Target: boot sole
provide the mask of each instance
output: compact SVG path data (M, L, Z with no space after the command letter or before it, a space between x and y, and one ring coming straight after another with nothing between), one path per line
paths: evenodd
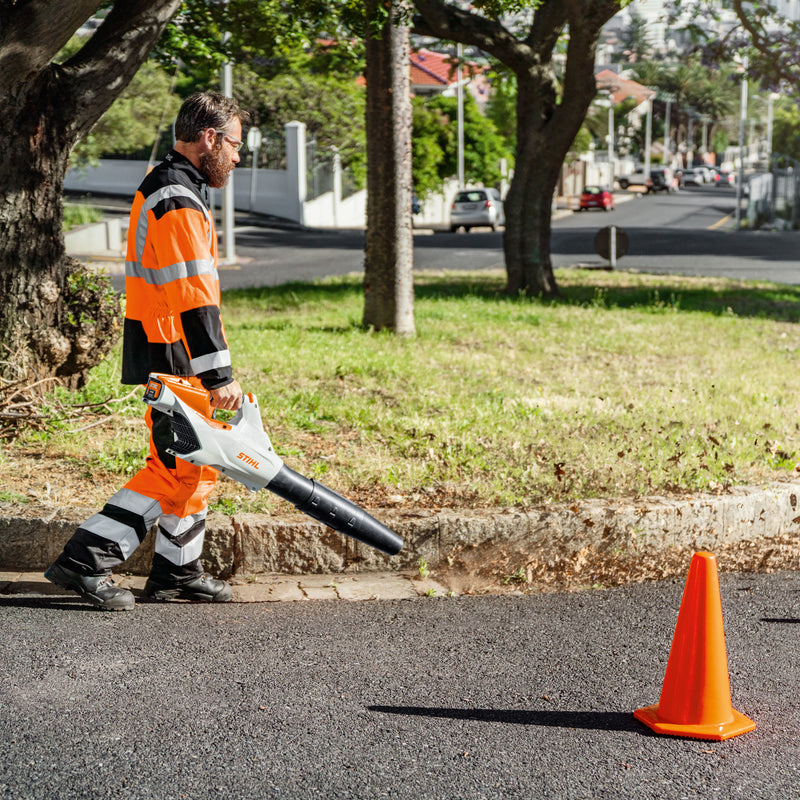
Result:
M163 589L165 590L145 591L146 596L153 600L160 601L185 600L193 602L230 602L232 598L232 593L221 592L220 595L215 595L195 593L184 593L179 589Z

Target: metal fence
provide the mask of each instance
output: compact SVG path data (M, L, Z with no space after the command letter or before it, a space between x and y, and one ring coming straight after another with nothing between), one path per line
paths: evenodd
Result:
M329 148L320 147L315 139L309 139L306 144L307 186L307 199L311 200L327 192L333 191L334 160L334 152Z
M769 172L754 176L749 182L748 187L747 219L750 227L758 227L767 222L773 223L781 220L785 226L794 229L800 228L800 162L780 154L773 154Z
M258 168L267 169L286 169L286 135L284 131L268 130L260 129L262 136L261 142L258 152ZM248 156L246 166L251 166L252 154Z

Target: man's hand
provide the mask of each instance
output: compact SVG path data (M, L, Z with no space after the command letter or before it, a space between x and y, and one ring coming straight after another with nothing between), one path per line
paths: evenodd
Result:
M243 393L238 381L234 380L233 382L224 386L214 389L209 390L211 405L216 408L234 411L238 410L242 406Z

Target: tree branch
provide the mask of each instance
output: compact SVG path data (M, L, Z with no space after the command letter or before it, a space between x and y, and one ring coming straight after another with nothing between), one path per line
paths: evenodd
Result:
M100 0L72 0L65 2L58 0L26 0L12 4L4 3L0 17L0 73L5 84L21 83L42 71L76 31L101 5Z
M418 13L414 18L414 32L421 35L427 35L473 45L494 56L513 69L526 69L531 57L531 50L529 46L515 37L502 25L498 22L458 8L440 0L413 0Z
M535 11L530 31L526 41L530 47L540 54L545 54L549 59L564 29L567 19L566 5L560 0L545 0Z
M115 4L102 24L79 52L63 65L58 82L58 89L65 97L73 100L71 129L77 137L87 132L129 83L158 40L166 25L180 6L181 0L128 0Z

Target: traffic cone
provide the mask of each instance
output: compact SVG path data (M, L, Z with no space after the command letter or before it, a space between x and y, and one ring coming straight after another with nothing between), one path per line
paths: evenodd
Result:
M658 733L702 739L723 740L755 729L756 723L732 708L718 576L715 556L704 551L693 555L678 617L659 703L635 711L634 716Z

